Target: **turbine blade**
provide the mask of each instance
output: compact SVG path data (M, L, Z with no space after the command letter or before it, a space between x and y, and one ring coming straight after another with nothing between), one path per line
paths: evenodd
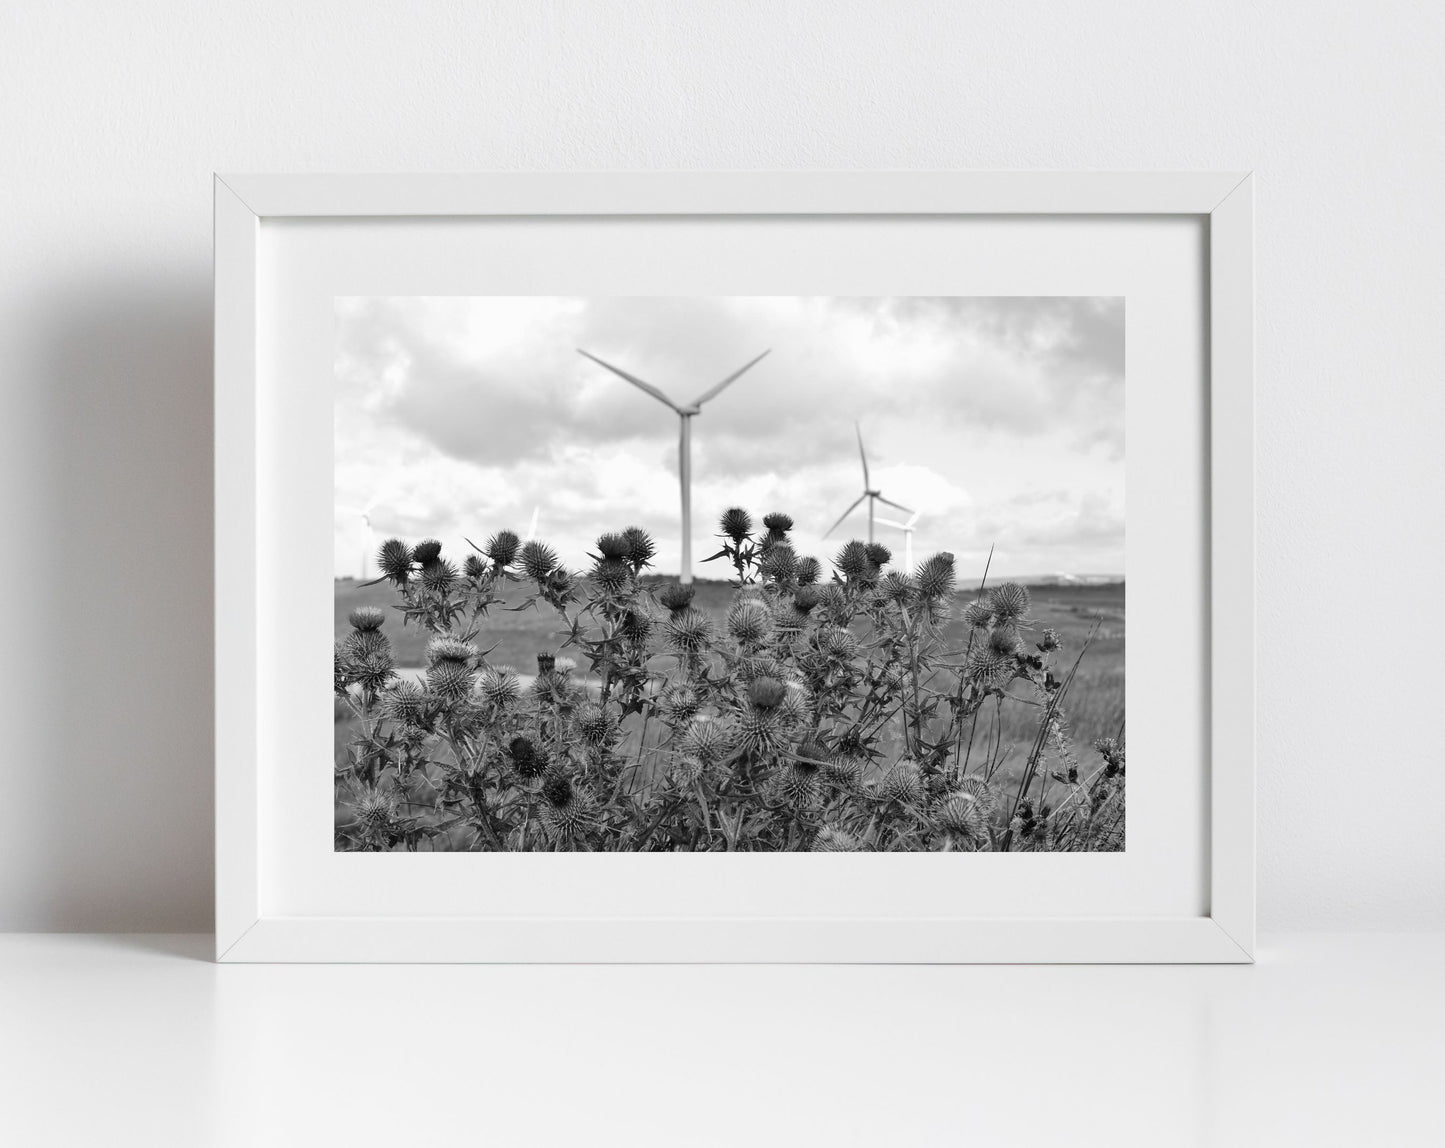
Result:
M733 382L770 353L770 349L765 351L738 370L721 381L706 391L694 401L693 405L699 407L719 394Z
M877 496L878 501L904 512L906 514L914 514L915 512L909 508L885 498L881 494Z
M861 434L861 428L855 420L855 427L864 477L865 481L865 488L871 487L868 462Z
M845 510L838 520L823 535L824 539L833 532L865 499L868 495L864 494L859 496L859 498Z
M600 359L586 351L579 348L578 353L632 384L680 414L684 412L667 395L658 388Z

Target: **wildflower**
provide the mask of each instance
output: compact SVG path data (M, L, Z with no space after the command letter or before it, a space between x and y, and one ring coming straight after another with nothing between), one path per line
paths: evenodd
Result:
M834 565L848 578L859 578L869 573L871 566L866 544L856 539L845 544L834 560Z
M349 672L351 679L367 693L376 693L384 689L395 676L393 659L389 651L384 650L350 663Z
M608 533L601 536L597 541L598 554L604 559L611 560L622 560L629 557L631 548L629 542L623 535L615 533Z
M449 660L437 660L429 667L426 673L427 687L441 698L454 701L468 695L471 691L474 679L474 672L466 663Z
M528 577L540 584L558 567L558 556L550 547L539 541L531 540L522 545L519 555L519 560L523 570Z
M954 556L948 552L941 552L927 558L919 568L916 576L920 594L925 600L934 601L951 596L954 590L956 576Z
M730 610L727 619L727 625L730 632L739 642L750 643L759 643L766 639L771 633L773 626L772 616L767 606L754 598L740 598Z
M514 771L522 778L529 780L541 775L546 768L544 760L538 755L532 742L524 736L513 737L508 747L508 753L511 759Z
M780 541L769 549L760 562L759 569L763 575L776 581L785 582L794 577L797 571L797 557L792 547L785 542Z
M458 577L457 569L447 560L438 558L422 567L422 582L425 589L434 594L445 595L453 589Z
M624 636L634 643L640 645L645 644L655 630L656 620L640 603L622 615L621 630Z
M835 754L828 759L823 768L824 776L836 785L849 790L856 790L861 784L866 763L862 757L852 754Z
M911 579L897 571L886 574L880 583L879 592L886 601L905 607L912 602L915 594L915 588Z
M783 536L794 527L794 520L788 514L780 512L774 512L766 515L763 522L769 532L778 536L777 541L781 541Z
M986 629L992 624L993 618L992 610L981 602L975 601L967 606L963 613L963 620L971 629Z
M761 711L773 710L783 702L788 692L787 687L775 678L761 677L752 682L749 688L749 701L754 708Z
M409 681L399 681L385 694L385 711L388 717L401 724L412 725L420 725L424 712L424 694L420 687Z
M811 716L811 706L807 692L802 686L795 683L789 683L782 701L777 708L780 721L786 726L795 727L808 723Z
M986 820L978 799L970 792L959 790L947 795L934 811L934 820L942 828L967 842L976 846L987 842Z
M637 571L649 565L656 552L655 543L647 532L636 526L628 526L622 535L628 546L627 557Z
M818 632L816 640L820 652L829 658L839 661L847 661L856 656L859 650L859 643L857 637L844 627L829 627Z
M502 530L493 535L486 544L485 553L499 569L510 566L516 559L521 543L519 536L511 530Z
M673 582L663 587L658 596L659 602L667 609L675 614L687 608L691 603L695 595L695 586Z
M970 655L964 669L965 676L971 681L984 688L989 688L1012 675L1013 667L1012 659L1004 656L987 644L974 649Z
M1062 642L1058 631L1052 628L1045 628L1041 640L1037 645L1037 649L1043 653L1050 653L1061 648Z
M551 675L557 667L557 659L555 654L543 651L537 654L536 658L539 678Z
M920 768L917 762L909 758L900 758L885 774L880 784L880 795L888 800L893 800L905 804L916 804L922 797L922 777Z
M818 778L820 767L808 761L792 760L782 766L773 779L774 792L785 801L796 806L806 807L814 804L819 796Z
M891 561L892 554L889 548L879 543L869 542L865 547L865 554L868 560L874 567L881 568Z
M342 647L343 653L354 661L362 661L381 654L390 655L390 642L386 635L378 630L364 630L356 629L347 635Z
M703 612L687 606L670 615L664 625L665 640L675 652L687 655L695 655L708 648L712 640L713 624L711 617Z
M368 785L361 790L356 799L356 811L359 820L368 831L379 831L387 829L394 823L397 813L397 804L395 796L390 792Z
M591 800L566 777L555 773L544 782L541 791L544 801L541 807L543 823L553 837L569 837L586 832L595 823Z
M1026 587L1014 582L1009 582L994 588L990 596L990 603L996 617L1001 621L1021 619L1028 611L1031 600L1029 592Z
M722 514L720 522L722 533L732 539L734 543L739 544L751 534L753 525L750 515L744 510L740 508L729 508Z
M493 706L504 707L517 699L519 691L519 683L516 674L508 670L487 667L482 670L478 684L483 695Z
M812 852L856 852L864 850L862 842L852 834L830 825L824 825L819 829L811 847Z
M750 708L744 712L737 726L737 745L743 752L753 756L775 753L782 748L785 740L784 732L772 710Z
M381 609L369 606L362 606L352 610L348 617L349 624L357 631L363 632L376 631L380 629L385 619L385 614Z
M815 557L804 557L797 563L796 580L800 586L810 586L818 582L822 572L821 563Z
M577 729L585 742L596 747L610 747L616 740L618 731L616 722L612 714L600 705L590 704L577 715Z
M960 792L970 795L977 803L983 815L987 818L998 808L998 798L981 777L971 776L960 780L956 788Z
M486 569L485 562L478 554L468 554L463 565L463 573L468 579L477 580L484 576Z
M685 724L698 712L701 701L695 689L687 684L674 684L667 687L659 697L659 710L670 725L677 726Z
M377 564L384 577L403 588L408 584L413 562L413 554L410 548L399 539L393 538L384 542L378 551Z
M681 742L682 751L706 764L715 763L727 755L733 747L736 732L728 723L701 715L693 720Z
M1020 644L1017 628L1011 623L1002 623L991 631L988 642L990 650L1004 657L1010 657L1016 653Z
M793 604L795 609L805 616L813 610L822 598L822 594L816 586L804 584L793 594Z
M604 558L596 566L593 577L602 588L609 592L615 592L624 588L627 584L632 572L628 563L622 559L612 558Z
M442 549L442 544L434 539L427 539L417 544L413 551L413 560L424 567L438 559Z
M447 637L436 637L429 642L426 655L429 664L434 665L440 662L451 662L470 667L478 656L477 648L469 643Z

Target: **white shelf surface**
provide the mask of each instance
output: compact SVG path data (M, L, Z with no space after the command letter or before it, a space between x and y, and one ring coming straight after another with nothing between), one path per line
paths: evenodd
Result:
M406 1144L925 1145L1445 1145L1445 1122L1436 1105L1445 1083L1445 933L1264 936L1255 967L552 966L215 966L211 936L0 935L0 1143L11 1145L257 1146Z

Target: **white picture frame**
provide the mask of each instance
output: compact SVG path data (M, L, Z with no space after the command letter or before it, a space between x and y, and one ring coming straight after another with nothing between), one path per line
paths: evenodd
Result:
M400 175L217 175L215 182L215 393L216 955L220 961L402 961L1249 962L1254 955L1254 698L1252 332L1252 180L1248 173L815 173L736 173ZM283 669L267 659L258 630L258 569L268 456L257 447L267 407L257 401L262 342L265 338L261 231L269 220L552 217L558 216L895 217L936 216L1188 216L1201 218L1207 230L1207 355L1206 500L1207 674L1206 911L1196 916L819 918L778 916L412 917L268 913L261 879L268 862L260 816L262 790L259 703Z

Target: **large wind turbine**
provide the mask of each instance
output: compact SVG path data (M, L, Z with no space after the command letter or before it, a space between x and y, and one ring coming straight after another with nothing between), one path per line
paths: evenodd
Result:
M715 397L768 354L767 350L704 392L689 405L681 407L658 388L579 348L579 353L637 387L676 412L680 420L679 445L679 468L681 511L681 568L680 581L685 584L692 583L691 534L691 420L700 414L702 405Z
M866 499L868 503L868 540L871 544L874 540L874 534L876 503L881 502L908 515L915 515L914 511L882 496L881 491L872 486L868 462L859 425L855 422L856 431L864 482L863 493L844 512L822 537L828 537Z

